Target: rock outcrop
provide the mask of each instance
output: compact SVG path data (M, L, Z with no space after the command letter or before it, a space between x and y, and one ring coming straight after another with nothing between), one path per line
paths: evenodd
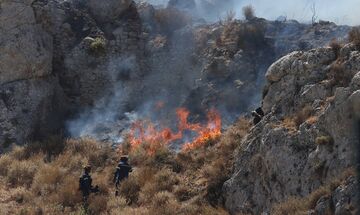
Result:
M236 154L235 170L233 176L224 184L224 192L226 200L226 207L234 214L239 212L257 214L270 211L275 204L286 200L290 197L306 197L321 186L325 185L341 176L345 170L356 167L358 155L360 118L359 119L360 109L359 101L360 89L358 83L360 72L360 53L353 44L348 44L341 49L339 53L330 48L321 48L303 52L294 52L280 59L267 70L266 77L268 82L263 101L263 108L266 115L261 122L252 129ZM344 210L340 208L356 208L357 200L353 198L352 202L340 200L339 194L345 185L341 185L332 197L336 208L332 208L332 212ZM345 184L351 183L346 195L354 196L357 191L357 181L349 178ZM308 208L319 212L330 200L320 199L316 208ZM315 214L329 214L325 213L315 212ZM345 206L352 203L351 207Z
M11 143L21 143L31 138L35 135L39 135L47 133L56 122L50 122L56 119L53 114L59 114L55 97L56 93L60 101L61 93L56 90L57 84L57 79L52 76L52 67L53 45L52 38L36 21L33 9L31 5L33 1L11 1L6 0L0 2L0 73L0 152Z

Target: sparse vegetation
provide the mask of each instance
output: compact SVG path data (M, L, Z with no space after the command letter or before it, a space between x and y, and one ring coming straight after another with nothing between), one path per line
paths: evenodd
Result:
M352 73L345 69L343 63L342 64L341 60L336 60L331 66L329 74L328 72L328 77L330 80L331 84L333 88L338 87L345 87L349 85L351 81L352 77Z
M343 44L338 40L334 38L334 40L333 38L329 44L329 47L333 50L337 58L339 55L339 53L341 49L343 46Z
M348 38L349 36L349 41L353 43L360 49L360 27L353 27L349 33Z
M313 116L313 108L309 105L307 105L292 115L284 118L280 126L281 126L287 129L291 133L292 133L296 132L299 128L299 126L305 122L311 125L316 123L318 119L316 116Z
M90 44L90 52L95 55L101 55L105 53L106 49L106 40L104 38L100 37L96 37Z
M347 179L351 176L355 176L355 171L352 169L346 169L343 173L339 178L335 179L326 185L322 186L315 190L309 195L303 198L292 197L285 201L274 206L270 214L277 215L286 215L291 214L298 215L307 214L311 210L315 208L318 201L321 197L331 196L332 192L339 186Z
M11 185L9 192L13 193L10 201L16 202L16 207L12 209L15 213L26 214L100 214L104 213L115 214L142 214L146 215L165 214L181 214L185 215L196 214L228 214L222 209L221 190L224 181L229 178L233 163L233 151L238 147L241 140L247 133L251 126L248 120L241 119L216 141L211 141L202 147L187 152L175 153L165 146L159 147L153 155L146 154L145 145L135 150L129 151L130 162L136 167L128 179L122 182L119 192L120 197L114 197L114 186L112 182L112 175L117 162L118 156L117 152L105 144L101 144L91 139L69 140L64 141L56 140L61 146L54 146L55 152L50 151L44 143L36 143L21 147L15 147L13 151L0 157L0 186L4 187L7 183ZM84 164L92 164L92 170L93 184L100 186L100 193L91 195L89 199L89 207L87 212L82 206L81 194L78 189L79 178ZM122 151L128 150L125 143Z

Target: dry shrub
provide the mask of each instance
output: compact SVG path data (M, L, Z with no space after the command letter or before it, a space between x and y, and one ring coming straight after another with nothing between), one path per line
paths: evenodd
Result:
M215 206L221 204L221 200L222 190L223 185L226 180L229 179L230 172L227 169L226 162L223 160L219 160L213 162L209 165L204 168L203 170L204 176L207 180L206 196L205 197L210 204Z
M319 118L316 116L312 116L310 117L306 120L306 122L307 124L312 125L313 125L318 122Z
M301 109L301 110L296 113L295 112L294 121L297 128L303 123L310 117L311 117L312 113L313 113L313 109L310 105L306 105L306 106Z
M173 192L178 200L182 202L188 200L194 196L193 192L191 187L183 184L176 185Z
M329 44L329 46L334 52L337 57L339 56L340 51L343 46L343 44L338 41L338 40L334 38L334 39L331 40Z
M38 167L32 162L28 161L19 161L15 160L10 164L7 175L6 179L8 183L9 183L13 186L20 186L24 185L26 186L30 186L33 180L33 178Z
M348 38L349 36L349 41L353 43L359 48L360 48L360 27L354 27L349 31Z
M331 66L329 74L328 72L328 77L331 81L331 85L334 87L347 87L350 83L352 79L352 75L350 71L346 70L344 66L341 62L342 61L335 61Z
M83 165L87 164L87 159L83 156L79 154L74 154L67 152L65 152L57 157L53 163L53 165L59 166L65 168L70 172L78 172L82 170Z
M355 171L352 167L344 171L338 178L333 180L326 185L320 187L307 196L303 198L298 198L292 197L285 201L274 206L272 210L271 214L278 215L286 215L291 214L300 215L307 214L309 210L311 210L315 208L318 201L321 197L329 197L336 188L341 185L341 183L350 177L355 175Z
M120 193L129 203L130 204L136 204L138 200L139 196L139 193L141 188L137 180L132 176L131 176L128 178L121 182L120 189L119 188Z
M61 136L51 136L44 140L45 141L32 142L28 144L25 146L25 150L26 156L27 158L36 154L42 153L48 155L49 157L58 155L59 154L63 151L65 146L63 140Z
M28 158L29 157L27 152L25 148L26 147L20 146L14 146L12 150L9 155L13 158L17 160L24 160Z
M110 146L105 144L101 145L95 140L86 138L84 139L74 140L70 140L66 141L65 145L65 149L66 151L71 153L74 155L81 155L85 158L87 159L88 164L89 164L94 167L103 167L107 164L107 160L109 159L112 154L112 150Z
M171 34L176 30L181 28L187 25L191 22L191 18L188 18L191 16L189 16L183 12L175 8L171 7L169 8L165 8L156 10L155 13L155 20L158 26L159 30L166 34Z
M307 209L306 200L301 199L297 198L290 198L284 203L279 204L275 206L272 210L271 214L276 215L287 215L291 214L296 215L302 215L307 212Z
M178 214L181 215L203 214L210 215L228 215L228 213L223 209L219 208L215 208L205 204L195 202L197 203L183 204Z
M2 155L1 154L0 161L0 175L2 176L6 176L8 172L10 166L14 161L14 160L10 155L6 154Z
M97 172L93 174L92 175L93 183L98 186L101 194L106 195L110 193L109 185L113 178L113 172L115 171L114 168L108 167L101 172Z
M33 198L33 194L29 190L24 187L17 187L15 191L13 191L13 192L10 199L17 202L18 203L25 203L30 202Z
M173 191L174 186L179 183L179 180L174 172L166 168L159 171L154 175L153 179L144 185L141 190L140 197L140 202L145 203L151 201L152 196L153 196L157 193L163 191Z
M165 191L163 191L155 194L152 199L150 210L150 214L156 214L169 215L178 214L178 211L180 207L180 205L177 201L173 194L169 192Z
M57 190L65 174L65 171L58 166L49 165L47 164L40 168L37 172L34 177L34 180L32 184L32 190L37 194L42 195L51 193Z
M100 214L103 212L107 209L107 204L108 200L107 196L103 195L90 195L90 197L88 201L89 205L89 208L90 214L94 214L95 215Z
M114 197L109 198L107 202L107 210L109 214L120 214L118 213L114 213L120 211L127 207L127 202L125 198L121 197L116 197L112 196Z
M65 207L74 207L78 204L82 202L81 194L79 190L78 178L74 176L66 176L63 181L60 187L56 193L52 193L51 199L55 202Z
M246 20L251 20L255 18L255 14L254 9L251 5L247 5L249 6L246 6L242 8L243 14Z
M148 208L146 207L138 207L134 208L130 207L125 207L127 208L124 208L113 210L111 214L132 215L151 215Z

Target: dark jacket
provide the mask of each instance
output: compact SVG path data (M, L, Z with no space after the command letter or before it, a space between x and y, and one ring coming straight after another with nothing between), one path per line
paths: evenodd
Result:
M80 192L81 190L84 196L88 196L93 189L92 183L92 179L90 175L87 173L85 173L80 177L79 182L79 186Z
M114 177L114 181L116 184L117 185L123 180L129 177L129 172L132 172L132 168L127 162L121 161L118 165L115 172Z

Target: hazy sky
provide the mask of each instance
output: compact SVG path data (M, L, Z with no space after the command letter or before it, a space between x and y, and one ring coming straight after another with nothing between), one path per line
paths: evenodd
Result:
M318 19L332 21L338 24L356 25L360 25L360 0L226 0L228 1L220 0L195 0L199 1L219 2L221 4L224 2L228 2L232 1L231 5L228 6L235 11L240 18L241 14L241 10L243 6L251 4L255 9L257 16L273 20L280 16L285 16L289 19L295 19L302 22L310 22L312 15L311 6L315 4ZM161 4L165 5L169 0L145 0L153 4Z
M246 5L250 4L254 6L257 16L262 17L269 19L275 19L281 15L286 16L290 19L295 19L300 21L307 22L311 21L312 13L311 8L314 3L316 8L318 19L327 20L335 22L338 24L359 25L360 23L360 0L234 0L236 10L237 14L241 14L241 8Z

